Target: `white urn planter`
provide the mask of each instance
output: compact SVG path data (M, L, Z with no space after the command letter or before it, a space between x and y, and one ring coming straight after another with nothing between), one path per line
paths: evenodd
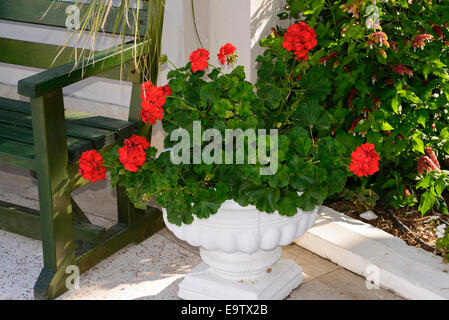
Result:
M281 246L289 244L296 238L300 236L314 224L317 216L317 210L306 212L299 210L297 214L291 217L281 216L277 212L270 214L260 212L253 206L242 207L232 200L226 200L216 214L207 219L195 218L193 224L178 226L168 222L166 210L163 208L163 217L167 227L179 238L186 241L191 245L200 247L200 254L203 262L193 268L179 285L178 296L183 299L219 299L223 300L282 299L289 295L292 290L299 286L303 279L302 268L290 259L281 258Z

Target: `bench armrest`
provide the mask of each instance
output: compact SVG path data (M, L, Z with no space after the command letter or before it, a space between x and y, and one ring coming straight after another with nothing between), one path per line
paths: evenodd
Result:
M18 82L18 93L31 98L35 98L77 82L81 80L100 73L120 65L122 61L127 62L134 58L134 52L139 50L148 42L141 42L136 45L133 43L124 44L122 52L122 46L119 45L106 50L95 53L92 59L87 59L75 66L74 62L63 65L46 70L29 77L23 79Z

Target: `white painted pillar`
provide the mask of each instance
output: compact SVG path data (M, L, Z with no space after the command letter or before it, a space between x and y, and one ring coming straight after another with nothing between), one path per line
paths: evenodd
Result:
M255 59L263 50L258 46L259 41L270 33L271 28L281 21L277 18L277 14L282 11L286 0L194 0L196 20L200 37L204 47L210 51L211 63L218 65L218 60L216 56L221 46L228 42L236 46L239 57L237 63L244 66L248 81L254 82L257 78L256 64ZM190 0L182 0L184 25L184 51L185 59L184 64L187 62L189 54L200 46L195 34ZM168 5L175 0L167 0Z

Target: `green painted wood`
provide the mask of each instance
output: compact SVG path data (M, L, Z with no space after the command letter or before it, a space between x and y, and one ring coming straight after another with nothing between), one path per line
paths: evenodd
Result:
M7 98L3 97L0 97L0 108L12 111L28 113L32 112L31 111L30 107L30 103L25 101L12 99Z
M78 125L86 126L115 132L117 141L128 137L136 131L137 127L135 123L127 121L95 115L87 113L70 110L65 110L65 121ZM30 105L28 102L0 97L0 109L1 109L28 114L31 112Z
M132 87L130 103L130 107L129 111L128 120L133 122L136 123L140 123L141 121L140 113L141 111L141 88L142 84L141 80L140 82L133 82Z
M44 266L36 282L34 289L36 299L50 299L56 297L67 289L65 283L67 266L76 263L83 272L105 258L132 242L139 242L161 229L164 225L161 212L153 207L144 212L133 207L123 190L119 191L118 201L119 215L119 223L105 232L89 223L87 218L70 196L70 192L87 183L79 175L77 166L69 162L70 130L74 130L72 126L82 127L84 131L90 128L112 132L120 139L130 136L132 126L114 124L97 117L85 117L65 112L68 120L64 122L64 108L61 88L91 76L100 76L114 78L119 74L121 79L129 80L134 83L129 119L141 125L138 115L140 111L140 84L143 79L134 69L134 50L150 71L150 78L155 84L157 79L164 1L150 0L148 10L150 19L142 19L141 23L145 29L151 28L151 40L136 44L137 48L131 43L126 45L123 51L120 46L96 53L94 59L85 61L77 66L67 61L70 57L70 48L55 62L60 65L19 81L18 92L31 98L32 118L25 114L24 108L30 110L29 105L25 102L5 102L0 99L0 123L5 124L11 130L12 125L22 127L19 131L9 132L3 131L3 135L19 141L8 140L0 136L0 161L29 168L37 172L40 204L40 233L42 237L44 260ZM46 68L57 47L14 40L0 39L0 61L16 64ZM63 25L65 18L62 9L67 3L61 5L58 16L53 15L57 10L46 16L44 20L37 20L36 13L52 0L0 0L0 19L51 25ZM23 212L14 214L15 223L32 219L36 224L36 217L24 216ZM34 151L28 137L23 132L23 128L32 128L33 132ZM150 45L150 54L146 57L141 57L142 47ZM16 230L27 230L31 233L36 233L37 226L31 229L15 225ZM114 144L107 144L99 153L110 149ZM119 67L124 61L126 66L123 71ZM75 245L74 239L85 238ZM41 52L33 56L30 52Z
M56 1L52 6L53 0L0 0L0 19L38 24L43 25L53 26L66 28L66 23L67 17L66 8L74 3ZM111 7L110 12L105 24L104 29L105 33L112 33L116 17L120 9L116 7ZM138 31L139 35L144 35L147 25L147 13L145 4L140 11L139 16L139 21ZM126 34L134 36L135 30L133 15L136 10L129 10L128 19L131 26L126 28ZM80 17L82 17L86 6L80 6ZM125 22L123 18L118 26L120 26ZM44 14L50 6L52 5L45 16Z
M124 247L131 243L138 243L146 239L160 230L165 226L162 217L162 212L155 208L151 208L141 215L139 219L133 224L128 226L122 223L118 223L107 230L106 235L98 244L94 244L84 242L84 250L78 252L75 261L76 265L79 267L80 273L83 273L101 261L115 253ZM59 286L59 290L46 291L40 290L36 290L36 288L55 288L55 282L64 283L67 275L60 271L61 269L57 272L44 268L41 272L35 286L35 299L52 299L68 291L65 285Z
M27 208L17 205L2 201L0 201L0 228L7 231L17 233L31 238L41 240L41 232L40 228L39 215L38 211Z
M0 201L0 229L20 234L34 239L41 240L40 218L39 211L3 201ZM106 237L107 233L106 228L95 225L87 222L79 221L73 221L73 232L76 240L79 240L93 242L100 242Z
M33 140L32 129L28 127L18 126L12 125L5 123L0 123L0 138L4 139L28 144L33 145ZM79 159L84 151L90 150L94 148L94 144L90 141L72 137L68 136L67 139L67 145L68 149L69 161L75 161Z
M123 223L127 225L131 225L140 219L145 212L134 207L134 205L130 202L128 197L127 197L125 188L118 185L116 189L117 193L117 200L118 222Z
M81 222L90 223L90 221L83 211L78 205L75 200L71 196L72 210L72 221L76 221Z
M67 121L74 124L96 128L115 132L117 140L121 140L130 137L137 129L136 124L132 122L100 116L98 116L82 112L79 112L71 110L65 110L65 116Z
M96 53L93 59L83 61L78 65L70 63L44 71L19 81L18 86L18 93L31 98L43 95L57 89L62 88L86 78L93 76L115 67L120 66L121 62L127 62L132 60L135 52L139 53L147 42L142 42L135 45L132 43L126 44L123 49L121 45Z
M58 57L60 46L5 38L0 38L0 62L37 68L44 69L55 67L72 62L73 60L73 56L74 48L70 47L66 47ZM128 81L132 81L134 78L135 68L133 62L124 63L123 70L120 70L120 66L107 70L96 75L99 77L117 80ZM54 62L54 60L57 55L57 58ZM28 53L33 52L33 54Z
M68 171L68 160L67 143L65 133L64 108L62 88L43 96L31 99L32 119L34 142L36 167L39 195L41 231L43 250L44 269L55 273L54 282L45 287L41 287L42 282L37 282L35 288L38 296L42 291L52 295L65 285L61 281L65 274L66 266L72 264L74 260L74 239L72 223L71 191L69 187L70 181Z
M17 142L0 138L0 163L20 167L26 169L35 170L35 164L34 149L32 145Z
M149 67L150 80L151 80L153 84L157 84L157 80L159 71L159 64L158 60L161 54L161 45L163 21L164 16L165 0L151 0L148 4L148 9L152 17L151 21L159 21L162 23L153 23L147 27L150 28L151 40L149 44L150 46L149 55L146 61Z
M0 38L0 46L3 50L0 50L0 62L44 69L49 68L52 64L60 49L59 46L40 43L17 40L14 39ZM53 63L56 66L73 61L71 56L73 52L72 48L66 48ZM29 53L33 51L33 55Z
M113 131L96 128L89 127L69 122L67 122L66 127L66 135L70 137L77 138L88 141L92 142L94 148L100 149L104 147L115 143L115 135ZM32 128L32 119L31 114L27 113L16 112L2 109L0 104L0 123L5 124L20 126L28 128Z

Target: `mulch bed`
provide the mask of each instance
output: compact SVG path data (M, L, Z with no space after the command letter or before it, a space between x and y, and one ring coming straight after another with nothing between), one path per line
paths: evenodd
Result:
M429 217L434 216L438 216L438 223L445 223L449 226L449 216L436 212L428 213L423 218L416 208L387 209L378 204L373 208L368 209L352 201L343 199L335 202L325 203L325 205L339 212L341 212L351 217L372 225L404 240L408 245L422 248L435 254L442 256L442 252L435 248L437 237L434 230L436 224L435 220L429 222ZM369 209L379 217L373 220L366 220L358 216Z

